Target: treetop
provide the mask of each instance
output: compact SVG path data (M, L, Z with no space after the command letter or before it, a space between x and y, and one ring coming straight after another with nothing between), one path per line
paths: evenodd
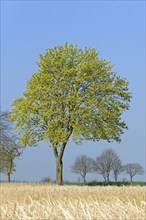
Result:
M120 136L127 127L125 123L121 120L121 116L124 111L129 109L129 105L131 94L128 90L128 83L125 78L122 78L112 71L113 65L109 62L100 58L94 48L77 49L79 48L71 44L65 43L67 44L47 49L45 53L40 55L40 59L38 63L38 71L32 74L31 78L27 82L27 88L22 97L14 100L13 105L14 107L11 112L11 120L16 122L16 127L20 129L20 133L22 134L21 141L23 144L34 145L37 141L44 140L49 140L53 146L59 146L59 144L67 141L72 134L75 141L84 140L94 140L92 141L103 139L110 141L114 140L119 141L121 140Z

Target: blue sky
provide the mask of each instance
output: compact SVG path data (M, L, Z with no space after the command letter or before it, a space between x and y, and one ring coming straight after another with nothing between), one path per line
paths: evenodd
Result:
M133 95L130 110L126 112L123 116L129 128L122 137L121 144L114 142L110 144L104 141L96 142L85 142L80 146L75 144L70 140L65 151L63 159L64 163L64 180L77 180L78 176L70 172L70 167L73 163L77 155L85 154L94 158L100 154L105 148L112 147L117 152L124 163L135 162L140 163L144 168L145 162L145 1L3 1L1 3L1 101L3 110L10 110L12 101L17 97L20 97L26 86L26 82L37 69L37 63L39 54L44 52L48 48L56 45L63 44L67 41L76 45L82 48L86 46L94 47L99 52L99 56L115 64L114 71L122 77L126 77L129 82L129 88ZM21 158L16 161L17 169L11 180L17 180L40 181L43 177L50 176L53 180L55 177L55 162L52 149L48 147L46 142L40 142L36 148L26 148ZM95 175L88 175L88 179L100 178ZM138 176L134 179L144 180L144 176ZM6 177L2 175L2 179L6 179Z

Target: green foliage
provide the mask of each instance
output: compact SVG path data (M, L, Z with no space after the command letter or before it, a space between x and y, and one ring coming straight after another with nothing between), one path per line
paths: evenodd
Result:
M16 167L14 162L9 153L10 152L5 151L4 149L0 148L0 173L3 173L7 175L9 172L10 174L13 173L15 171L15 167Z
M129 108L129 103L131 95L128 91L128 83L125 78L121 78L112 71L112 65L107 61L99 58L95 49L91 48L79 49L71 44L66 43L65 45L48 49L45 53L40 55L40 60L38 63L38 71L32 75L30 79L27 83L27 88L22 97L14 100L10 119L16 122L16 127L19 131L21 135L21 143L31 146L36 144L39 140L49 140L54 148L59 147L64 143L67 143L69 138L73 133L73 140L76 142L82 141L83 139L96 141L97 140L104 139L110 142L113 140L120 141L120 137L123 133L123 129L127 128L126 124L121 119L122 113Z

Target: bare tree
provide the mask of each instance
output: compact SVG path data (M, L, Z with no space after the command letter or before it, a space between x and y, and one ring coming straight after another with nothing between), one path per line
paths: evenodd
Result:
M8 154L10 153L8 153L2 148L0 148L0 173L4 173L6 176L7 174L8 180L9 183L11 180L10 175L11 177L11 175L15 170L16 165L15 164L13 159L11 159L11 155Z
M20 156L22 153L22 145L21 147L18 143L18 139L15 134L13 134L11 123L8 118L9 113L7 112L1 112L0 115L0 172L6 174L8 177L8 182L12 181L11 180L11 174L15 171L15 167L16 167L14 162L15 158Z
M73 166L71 166L71 171L74 173L80 174L82 177L84 182L86 182L86 177L87 173L91 173L93 171L92 169L93 159L89 157L88 157L85 155L81 155L77 157L75 161Z
M8 119L8 117L9 113L5 111L6 112L2 112L1 110L0 115L0 143L2 143L6 141L8 141L8 137L10 136L12 128L10 123Z
M8 179L8 182L12 181L11 180L11 175L15 170L16 164L15 166L14 160L22 154L22 148L17 142L17 140L15 136L12 137L11 138L9 137L6 142L5 140L5 145L0 144L0 172L1 172L7 175Z
M113 169L114 169L114 165L116 164L119 159L119 157L115 151L113 149L109 148L109 149L104 150L102 154L96 158L93 164L93 168L94 172L95 172L102 175L105 181L105 182L109 182L110 180L110 174Z
M136 175L143 175L144 174L144 170L142 166L140 164L136 163L129 163L124 166L124 171L131 176L130 177L131 183L133 181L133 177Z
M99 157L96 157L95 161L93 163L93 171L101 175L103 176L101 177L103 177L105 182L107 182L107 170L106 163L104 161L102 156L97 156Z
M113 176L116 183L118 180L118 176L122 171L123 173L124 169L122 165L122 163L120 159L121 158L116 157L118 158L114 160L116 161L113 162L112 168Z

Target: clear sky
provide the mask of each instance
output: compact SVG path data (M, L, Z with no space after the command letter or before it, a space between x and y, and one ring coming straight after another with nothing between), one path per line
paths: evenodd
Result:
M123 117L129 128L122 137L122 141L120 144L115 142L109 144L105 141L93 142L88 141L83 143L83 145L76 145L70 140L66 148L63 159L64 163L64 180L77 180L77 175L70 172L70 167L78 155L85 154L94 158L100 154L105 149L111 147L116 150L122 160L123 164L133 162L140 163L144 168L145 162L145 48L145 1L7 1L1 0L1 95L2 111L10 110L12 101L17 97L20 97L25 89L26 82L37 69L37 65L38 55L47 49L56 45L63 44L67 41L77 45L82 48L90 46L96 48L99 52L99 56L110 61L115 64L114 71L122 77L126 77L130 84L129 87L133 95L130 110L126 112ZM16 161L17 169L11 180L16 180L39 181L44 177L49 176L55 180L55 162L52 149L48 147L46 142L40 142L38 146L33 148L27 147L24 151L22 156ZM88 179L100 178L95 175L88 175ZM138 176L134 179L144 180L144 176ZM7 178L2 175L3 180Z

